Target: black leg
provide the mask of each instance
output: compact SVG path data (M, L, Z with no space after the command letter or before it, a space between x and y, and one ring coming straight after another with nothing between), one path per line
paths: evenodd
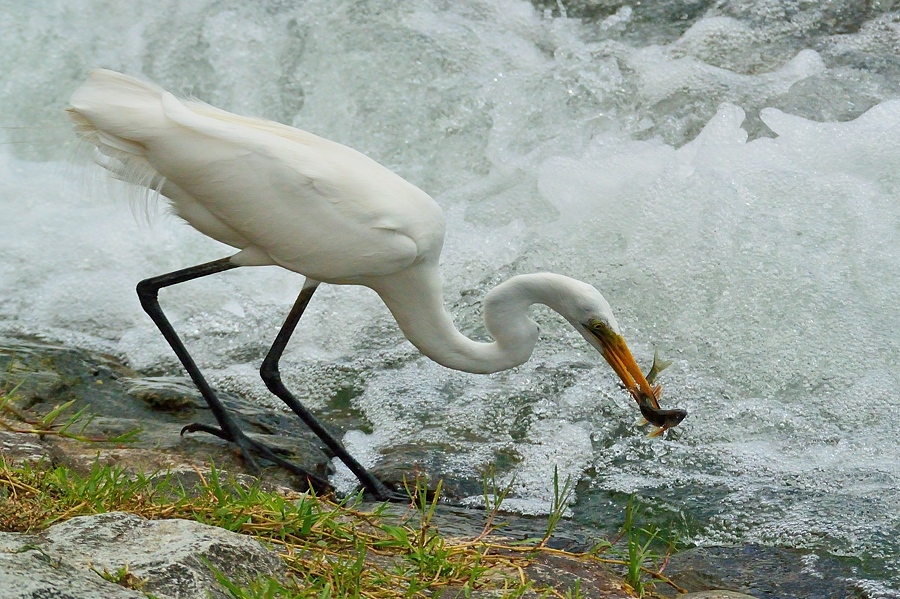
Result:
M410 497L391 490L356 461L336 438L332 436L318 420L283 384L279 370L279 361L291 336L317 287L317 283L305 286L299 295L261 366L260 374L268 389L288 405L321 440L357 477L363 486L379 501L390 500L408 502Z
M144 280L137 285L137 292L142 306L157 326L185 368L204 398L221 428L194 423L183 428L182 433L200 431L210 433L238 445L244 458L254 471L260 470L250 451L251 447L266 458L307 479L312 487L319 491L331 489L330 484L325 480L276 455L272 449L247 437L243 432L209 385L161 309L158 300L158 289L232 269L238 267L228 258L218 260Z

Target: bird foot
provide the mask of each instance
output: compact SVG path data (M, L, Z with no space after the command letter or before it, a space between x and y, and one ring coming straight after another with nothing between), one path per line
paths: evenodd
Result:
M319 494L329 494L335 491L328 481L277 455L282 450L267 445L250 437L238 428L234 435L220 428L200 423L192 423L182 428L181 434L197 432L204 432L233 443L240 449L242 457L252 472L258 476L261 470L251 451L272 462L292 473L306 479L310 488Z
M238 429L236 434L232 435L221 428L200 423L192 423L182 428L181 434L197 432L204 432L236 444L240 450L243 458L253 472L258 475L261 469L250 451L255 452L264 458L307 480L311 489L320 494L334 493L334 489L328 481L311 473L278 455L283 450L269 446L248 436ZM392 489L367 472L366 482L363 486L366 495L377 501L408 504L411 500L408 494Z

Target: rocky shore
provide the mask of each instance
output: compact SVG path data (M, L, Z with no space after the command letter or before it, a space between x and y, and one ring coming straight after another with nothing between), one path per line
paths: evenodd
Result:
M57 423L85 408L81 418L64 435L23 432L27 425L0 431L0 449L7 463L43 461L85 472L97 463L118 465L136 473L177 472L187 481L208 470L210 462L232 475L248 477L244 463L228 444L210 435L180 435L181 427L190 422L214 423L201 398L184 379L144 376L111 357L35 339L0 336L0 369L4 394L15 392L18 415L34 421L47 417L56 407L73 401ZM96 571L113 571L126 563L134 574L150 581L153 597L185 597L228 596L212 577L209 566L232 575L276 574L282 566L275 552L251 538L187 520L146 520L130 514L112 513L74 518L35 533L0 532L0 597L43 597L52 590L54 597L147 597L144 593L123 588L101 578ZM793 550L751 546L694 548L671 556L665 574L690 595L681 595L672 587L657 585L655 592L663 596L705 597L859 597L852 585L854 565L838 559ZM568 552L536 560L528 574L538 581L578 581L584 597L630 597L616 572L578 559L573 555L588 550L604 534L565 520L556 528L551 545ZM245 429L290 452L293 460L322 475L329 474L330 458L314 436L289 414L263 410L234 395L224 394L223 400L236 413ZM465 538L479 536L485 525L485 511L440 504L434 522L444 534ZM504 515L503 536L513 540L543 536L547 519ZM414 447L400 450L378 474L383 478L400 480L419 460ZM275 467L263 469L262 479L267 488L297 489L303 483ZM337 427L360 427L349 412L322 416ZM125 442L97 442L89 439L111 439L140 429L139 433ZM406 508L391 506L399 516Z

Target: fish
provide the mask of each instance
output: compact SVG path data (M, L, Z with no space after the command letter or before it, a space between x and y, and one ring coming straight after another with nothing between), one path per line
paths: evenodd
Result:
M641 413L648 423L653 425L658 428L649 434L650 438L655 437L660 435L670 428L674 427L681 423L688 414L686 410L678 408L672 409L666 409L656 408L648 404L642 404L639 406Z
M687 411L679 408L673 409L662 409L658 401L662 392L662 386L658 384L651 388L652 395L645 392L638 388L632 390L632 394L638 405L644 420L641 425L649 423L657 428L648 435L652 438L660 435L670 428L674 427L681 423L687 415ZM647 382L652 385L661 372L671 365L673 361L666 361L659 358L658 350L655 350L652 366L646 377Z

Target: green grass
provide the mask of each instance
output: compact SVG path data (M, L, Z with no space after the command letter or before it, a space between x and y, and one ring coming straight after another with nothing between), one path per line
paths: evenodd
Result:
M373 511L360 510L357 496L339 502L309 494L280 494L263 491L259 484L242 485L213 467L197 484L185 489L177 477L165 473L150 475L136 474L121 467L95 464L87 474L45 463L12 465L0 456L0 531L32 533L73 517L115 511L130 512L149 519L184 518L251 536L278 550L290 574L280 579L229 580L217 572L218 581L236 599L362 598L375 599L446 597L468 597L477 589L496 589L502 597L517 598L530 591L540 597L571 599L584 597L579 580L569 581L565 588L553 588L528 579L525 568L547 554L614 565L637 596L650 594L655 580L671 584L658 569L673 545L664 543L662 531L638 524L642 510L634 499L627 506L619 535L613 540L601 540L586 554L570 554L548 547L548 542L564 516L573 491L570 479L561 483L555 470L553 482L554 496L544 535L520 541L498 539L495 520L513 487L513 480L501 488L491 473L484 477L485 521L483 532L474 538L462 539L445 537L434 523L442 482L429 492L429 482L421 475L406 485L411 505L403 518L387 516L385 505ZM40 436L54 434L86 442L122 442L132 438L136 431L115 439L90 437L83 433L91 417L83 410L71 414L71 404L63 404L37 421L14 408L16 388L0 390L0 428ZM95 572L104 579L139 591L143 582L125 567L115 572Z
M78 474L69 469L44 465L10 465L0 457L0 498L6 506L0 515L0 531L34 532L72 517L113 511L127 511L150 519L184 518L250 535L277 549L287 565L290 575L283 579L262 578L248 581L219 580L236 599L259 599L352 597L378 599L427 597L444 593L448 597L468 597L475 589L499 589L505 597L519 597L528 589L544 597L574 598L582 596L579 585L556 590L529 580L523 570L542 553L566 554L548 547L546 541L559 518L551 515L547 536L524 543L506 543L485 534L471 540L444 537L433 522L438 495L426 493L428 482L420 478L410 484L411 506L405 518L388 517L382 508L371 511L358 510L355 499L337 503L309 494L285 495L263 491L258 485L242 486L213 468L197 488L184 488L172 475L139 476L114 466L95 465L88 474ZM619 540L599 542L591 552L570 557L622 566L628 584L640 597L649 592L651 579L666 580L651 567L651 544L660 536L634 523L640 511L632 505L626 511L626 519ZM140 580L126 571L97 573L108 580L139 589ZM567 493L568 484L557 487L559 507Z
M90 569L102 578L108 581L132 590L140 590L146 583L146 579L141 579L130 572L127 565L127 563L112 573L105 569L102 572L92 567Z

